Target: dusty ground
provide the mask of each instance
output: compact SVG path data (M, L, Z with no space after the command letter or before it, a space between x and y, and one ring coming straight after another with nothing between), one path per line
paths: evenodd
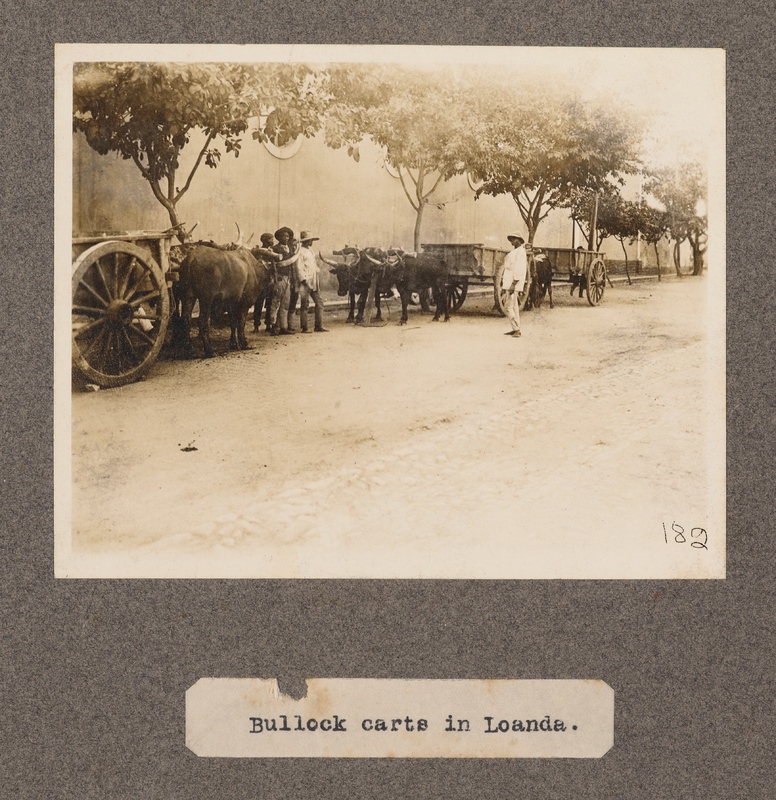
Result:
M407 326L398 326L399 305L392 302L387 326L367 328L344 324L344 311L326 313L327 334L288 337L248 336L255 349L210 360L159 361L144 382L114 390L73 394L73 573L138 576L481 577L650 577L722 575L725 549L721 515L711 508L725 491L708 467L724 458L724 428L712 439L713 400L725 386L710 383L706 278L615 285L596 309L556 285L556 306L524 314L522 339L503 336L507 321L491 313L491 296L470 297L447 325L414 311ZM690 547L689 532L694 525L708 530L708 549ZM674 522L687 529L687 542L677 542L669 527Z

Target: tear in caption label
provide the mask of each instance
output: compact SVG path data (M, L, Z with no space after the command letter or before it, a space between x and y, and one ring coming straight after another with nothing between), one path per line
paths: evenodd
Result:
M294 757L497 758L600 758L612 747L614 735L614 691L601 680L418 680L308 679L306 697L298 700L280 693L276 680L202 678L186 692L186 746L200 757Z

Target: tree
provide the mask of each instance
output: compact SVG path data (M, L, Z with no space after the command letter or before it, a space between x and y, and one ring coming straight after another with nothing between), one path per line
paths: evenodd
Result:
M612 207L621 199L618 186L608 183L596 190L585 188L572 188L562 206L569 209L572 220L580 229L587 242L590 249L599 250L603 242L611 233L607 226L602 224L602 220L613 215ZM595 237L591 237L591 226L595 215L596 223Z
M621 196L617 195L612 202L605 204L603 208L599 213L599 226L604 230L606 235L614 237L620 242L624 255L626 275L629 285L631 281L628 267L629 261L625 243L633 244L639 234L639 204L624 200Z
M662 279L659 251L658 244L666 235L668 230L668 220L666 212L650 205L645 201L641 199L635 210L637 228L647 245L652 244L655 250L658 275L658 280Z
M413 249L420 250L421 230L425 208L434 203L433 195L441 183L465 170L461 158L461 108L467 101L463 84L452 70L421 70L392 65L342 65L332 70L329 88L333 98L326 120L326 141L333 149L348 145L348 154L359 161L359 143L368 138L384 149L386 162L397 171L405 195L415 212Z
M296 135L312 136L318 128L326 101L325 86L326 77L303 65L265 64L83 63L75 65L73 80L74 130L83 132L89 145L99 153L117 152L125 159L131 159L150 186L155 198L168 212L171 224L183 242L188 236L178 216L177 205L189 189L202 162L212 168L217 167L222 155L220 141L225 152L239 156L242 138L253 117L265 118L264 126L254 132L254 138L263 139L276 133L280 124ZM181 154L197 130L205 136L195 160L182 182L178 183Z
M609 184L623 181L622 175L636 172L641 138L641 126L621 112L583 104L571 96L542 91L528 93L512 88L497 88L479 91L470 116L466 166L474 178L483 182L475 196L508 194L513 198L528 232L528 242L532 244L538 226L551 210L567 203L576 190L602 191Z
M702 274L708 236L707 231L708 223L705 211L707 199L707 179L703 166L696 162L688 162L673 168L657 169L644 186L664 207L669 235L674 242L674 261L677 275L681 275L679 256L681 244L685 241L689 242L692 249L693 259L693 275Z

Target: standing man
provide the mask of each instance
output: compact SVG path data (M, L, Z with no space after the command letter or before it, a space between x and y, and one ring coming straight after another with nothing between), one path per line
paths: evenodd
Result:
M522 290L526 280L527 264L527 254L524 246L525 241L520 235L510 235L506 237L514 248L506 257L504 261L504 270L501 285L501 289L509 292L509 299L506 308L506 314L512 329L504 334L519 338L521 334L519 319L519 294Z
M262 308L265 312L265 326L269 331L271 324L270 315L274 281L271 281L265 292L258 298L254 306L254 325L253 332L258 334L261 322ZM273 248L275 243L274 235L268 232L262 234L260 238L261 245L251 251L254 256L270 264L277 260L281 260L282 256L274 252ZM274 278L274 269L271 273Z
M312 242L320 239L303 230L300 234L301 249L296 266L296 282L299 288L300 298L300 324L302 333L309 333L307 312L310 297L312 297L315 307L315 319L314 332L328 332L323 326L323 313L324 303L320 294L319 279L319 268L314 254L311 248Z
M288 325L290 292L291 274L294 264L286 264L274 266L275 273L270 315L271 328L270 333L275 336L280 335L288 335L292 333ZM282 256L281 264L291 258L294 254L291 244L294 235L291 229L284 226L277 230L274 235L278 243L273 247L274 251Z

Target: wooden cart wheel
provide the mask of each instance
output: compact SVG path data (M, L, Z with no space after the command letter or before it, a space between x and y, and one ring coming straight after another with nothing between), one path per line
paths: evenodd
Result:
M448 307L450 312L456 312L461 308L467 295L468 287L468 277L452 277L447 285L448 301Z
M606 280L606 272L604 262L600 259L596 259L591 265L588 272L586 284L586 292L588 301L591 306L595 306L600 303L604 295Z
M162 270L149 252L129 242L105 241L90 247L77 258L73 265L72 354L74 367L89 380L103 387L120 386L141 378L155 362L164 341L170 312L169 294Z

